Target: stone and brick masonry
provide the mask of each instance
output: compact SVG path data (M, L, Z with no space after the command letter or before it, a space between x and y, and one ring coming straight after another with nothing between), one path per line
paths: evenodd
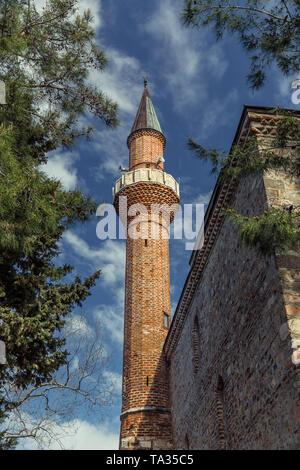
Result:
M217 184L205 217L205 241L201 250L192 254L191 269L180 299L164 348L170 366L169 375L174 449L299 449L300 398L299 393L299 362L296 351L300 338L300 258L298 253L292 249L285 255L263 256L254 248L250 249L241 244L232 224L223 218L222 209L228 204L244 215L259 215L271 205L300 206L300 189L299 182L283 173L270 172L264 175L250 176L243 179L238 186ZM235 140L240 143L249 135L256 135L260 146L271 144L276 119L267 108L257 108L245 107ZM195 331L199 335L195 341Z
M171 221L163 213L158 221L159 235L156 239L149 238L153 220L146 214L137 222L142 237L138 239L127 238L126 262L123 378L120 449L296 449L299 445L299 365L297 348L300 340L300 256L292 247L286 255L263 256L255 249L241 244L232 224L224 219L223 209L229 206L248 216L259 215L271 205L300 206L300 183L281 172L246 177L237 185L234 181L225 184L218 181L205 216L204 245L192 254L190 272L184 286L169 332L164 319L170 315L169 244L163 235ZM129 152L129 170L115 185L114 202L118 212L120 196L127 196L127 205L142 203L149 209L151 204L166 204L170 206L179 202L179 189L175 180L164 172L163 153L165 142L146 86L128 142ZM257 135L258 145L268 145L272 140L277 117L267 108L245 107L239 124L234 143L243 143L249 135ZM136 218L126 216L128 225L135 222Z

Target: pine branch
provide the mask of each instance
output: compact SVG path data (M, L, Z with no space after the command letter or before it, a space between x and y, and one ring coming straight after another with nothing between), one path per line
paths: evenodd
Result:
M32 23L27 23L22 30L21 33L23 32L28 34L30 29L37 26L41 26L50 24L54 22L58 19L66 17L68 12L73 9L76 3L76 0L73 0L67 8L61 12L54 16L49 18L47 17L44 19L36 21L30 22Z
M244 11L258 13L262 15L267 16L280 21L285 22L286 22L286 17L280 17L268 11L261 9L253 7L249 7L237 5L236 6L232 5L215 5L203 4L205 5L201 5L201 8L205 10L231 10Z

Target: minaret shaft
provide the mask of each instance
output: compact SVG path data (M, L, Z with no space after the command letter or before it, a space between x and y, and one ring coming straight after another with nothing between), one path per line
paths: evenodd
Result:
M139 168L153 168L164 169L163 162L158 162L158 156L163 158L164 150L164 143L162 138L158 135L152 131L146 133L146 131L138 131L134 139L131 140L130 151L129 169L132 170Z
M155 406L168 407L169 403L167 391L167 375L162 357L162 347L168 330L164 326L164 314L170 315L169 249L168 240L148 240L147 250L145 250L144 240L133 240L127 239L126 266L125 330L126 346L124 350L124 390L122 411L143 406Z

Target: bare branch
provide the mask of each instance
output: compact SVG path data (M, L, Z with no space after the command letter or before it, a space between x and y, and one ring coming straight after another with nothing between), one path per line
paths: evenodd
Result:
M26 390L17 389L14 385L7 384L4 388L5 397L12 405L7 407L9 413L8 429L5 438L32 439L42 448L47 448L54 441L62 448L61 438L62 428L64 435L67 431L71 434L74 430L70 424L76 417L78 407L86 407L87 413L90 408L93 412L98 409L111 403L114 392L114 383L104 373L104 363L105 359L102 345L100 324L94 330L85 330L84 316L81 323L71 322L61 334L67 339L68 349L70 353L67 363L53 376L51 380Z

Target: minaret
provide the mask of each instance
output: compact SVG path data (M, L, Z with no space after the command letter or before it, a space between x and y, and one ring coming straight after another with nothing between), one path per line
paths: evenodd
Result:
M171 320L170 297L169 252L168 227L173 219L176 207L168 215L168 208L179 203L179 186L173 177L165 173L163 154L166 142L156 115L145 80L143 93L134 123L127 141L129 152L129 168L116 183L114 189L114 204L121 219L127 222L125 298L123 368L122 401L120 449L172 449L171 417L170 413L167 369L162 350ZM151 209L153 204L161 205L166 204L158 218ZM133 204L142 204L147 210L146 214L142 210L130 212ZM119 196L127 196L127 212L121 211L121 205L125 199ZM131 230L135 233L133 237Z

